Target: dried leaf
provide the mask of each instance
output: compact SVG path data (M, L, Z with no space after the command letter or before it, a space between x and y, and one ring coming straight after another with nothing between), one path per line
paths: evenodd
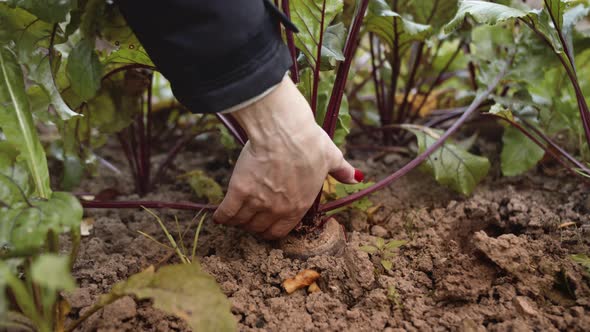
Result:
M322 198L325 202L329 199L333 199L337 198L336 195L336 186L339 182L331 176L329 174L324 181L322 189Z
M93 225L95 221L94 218L88 217L90 218L84 218L81 223L80 228L80 232L81 236L89 236L90 234L90 230L94 229L93 228Z
M375 213L378 212L383 205L382 203L377 204L377 205L367 208L365 212L366 212L367 216L370 221L374 221L373 218Z
M57 319L55 323L55 330L58 331L65 331L65 327L66 319L71 310L71 306L69 302L62 298L58 301L56 308L57 314Z
M577 223L569 221L571 222L565 222L559 225L558 228L564 228L576 225L576 224Z
M298 273L294 278L286 279L283 283L283 287L288 294L290 294L299 289L307 287L314 283L320 277L319 273L315 271L310 269L306 269Z
M313 293L321 291L321 290L317 284L316 282L312 283L308 288L308 293Z
M420 108L419 116L423 118L427 116L435 110L439 109L439 100L441 99L441 95L448 92L447 90L433 90L427 97L425 94L419 93L418 94L414 91L411 91L408 97L409 108L412 110L416 110ZM400 105L403 103L404 95L403 93L399 93L395 95L396 104Z

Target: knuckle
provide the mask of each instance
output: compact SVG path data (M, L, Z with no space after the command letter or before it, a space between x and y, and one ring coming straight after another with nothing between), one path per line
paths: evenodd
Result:
M216 212L217 216L223 218L231 218L237 214L238 212L238 207L236 206L232 206L226 205L224 206L220 206Z
M302 212L304 212L308 210L310 206L310 204L304 203L302 202L297 204L296 203L295 208L296 214L298 214Z
M265 206L265 202L259 199L253 199L249 201L248 205L254 209L259 210L264 208Z
M288 213L290 209L288 207L284 206L272 206L270 209L270 211L273 215L280 216L284 215Z
M235 184L230 187L228 191L232 193L234 197L241 198L246 196L246 191L243 185L237 184Z

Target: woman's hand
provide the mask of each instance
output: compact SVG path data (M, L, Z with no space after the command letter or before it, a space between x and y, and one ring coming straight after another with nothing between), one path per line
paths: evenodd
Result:
M362 173L356 171L343 157L342 153L323 130L316 123L309 105L291 80L287 76L275 89L266 96L252 104L232 113L248 134L249 140L243 148L234 169L226 196L213 216L215 221L222 224L237 226L258 234L267 239L274 239L286 236L299 222L313 203L328 173L341 182L352 184L362 181Z

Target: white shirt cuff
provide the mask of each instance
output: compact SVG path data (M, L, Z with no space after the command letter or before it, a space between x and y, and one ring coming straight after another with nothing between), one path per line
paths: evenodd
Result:
M263 98L269 94L280 85L282 81L266 90L260 94L252 98L238 104L226 109L221 111L220 113L225 114L233 112L239 110L248 106L258 101ZM287 76L289 72L287 72L285 76Z

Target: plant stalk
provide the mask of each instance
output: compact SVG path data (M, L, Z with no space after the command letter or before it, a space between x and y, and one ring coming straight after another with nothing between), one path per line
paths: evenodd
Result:
M422 153L403 167L370 187L348 196L328 203L320 206L319 211L324 212L330 211L349 204L370 194L390 184L412 170L419 165L444 144L446 140L458 130L463 124L479 107L488 97L491 93L498 85L506 73L513 60L512 54L510 59L500 73L487 88L474 99L467 109L457 121L434 143Z
M290 29L285 29L285 33L286 37L287 45L289 49L292 61L292 65L290 69L291 77L294 83L298 84L300 79L299 77L297 59L297 51L295 46L293 30L292 32ZM287 18L291 20L290 7L289 0L282 0L281 5L283 11Z
M398 116L397 123L404 123L409 113L413 112L412 111L412 106L409 102L409 95L411 91L414 87L415 78L420 64L423 53L424 43L420 42L416 48L413 58L412 65L408 79L406 85L404 94L403 99L398 112Z
M560 148L558 150L561 154L561 156L556 153L556 152L546 145L542 143L539 139L526 130L523 126L516 122L495 114L485 113L482 115L494 117L501 120L506 122L518 130L537 145L541 148L558 162L571 173L577 176L581 176L582 178L587 180L587 178L581 175L574 170L572 166L567 164L562 158L563 156L571 162L571 161L565 156L569 154ZM549 143L548 139L546 142Z
M198 136L205 133L216 132L219 130L215 128L212 129L201 131L188 135L178 140L173 147L168 153L156 172L154 177L152 181L152 185L159 183L165 171L167 170L178 154L187 144Z
M181 210L207 210L211 211L216 209L218 205L202 204L187 202L174 202L152 201L141 201L143 200L135 201L102 201L86 200L80 199L81 205L85 208L113 208L117 209L124 208L143 208L141 207L150 208L167 208Z
M325 12L326 0L323 0L322 4L320 26L320 33L318 41L317 50L316 61L314 69L312 89L311 103L311 107L314 115L317 114L317 109L319 82L320 77L321 57L321 53L323 41L324 28L325 20Z
M225 114L215 113L215 115L219 120L228 130L236 140L239 144L243 146L247 142L248 138L245 132L241 127L237 121L229 114Z
M323 125L323 128L332 139L334 136L335 130L346 82L348 77L354 54L358 45L356 42L361 28L364 16L368 6L369 0L361 0L356 14L354 18L345 44L344 53L345 60L338 66L336 77L328 105Z

